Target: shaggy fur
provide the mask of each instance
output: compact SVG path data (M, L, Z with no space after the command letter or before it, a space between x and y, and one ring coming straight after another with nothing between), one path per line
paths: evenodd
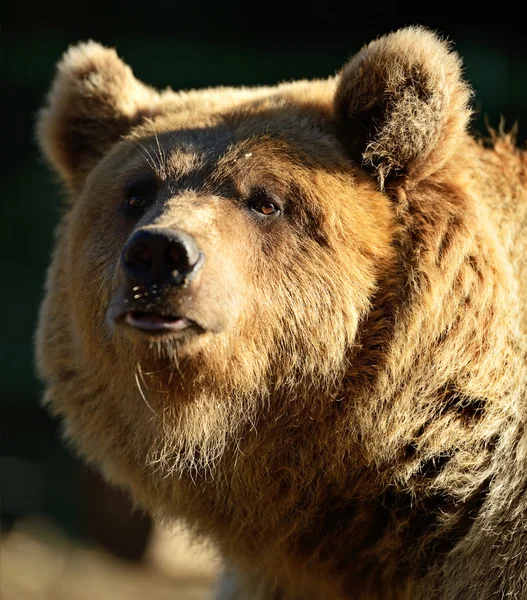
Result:
M213 539L228 565L222 599L343 599L482 600L527 597L527 158L506 134L495 135L488 149L467 134L469 90L460 77L460 59L434 34L410 27L375 41L353 57L336 78L261 88L159 93L138 82L114 52L91 42L66 52L37 127L42 150L70 190L70 200L59 228L37 335L38 362L50 408L64 419L67 438L113 482L131 489L135 499L162 519L183 518L198 533ZM163 303L200 324L201 333L155 339L107 318L125 297L118 257L132 232L153 226L181 228L195 237L207 260L189 287L154 299L141 287L132 301L145 310ZM152 201L142 216L132 220L123 213L127 186L138 177L147 178ZM251 209L260 193L276 202L282 212L269 219Z

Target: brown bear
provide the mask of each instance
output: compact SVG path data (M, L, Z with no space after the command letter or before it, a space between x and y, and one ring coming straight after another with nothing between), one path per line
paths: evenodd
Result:
M489 148L468 135L470 90L460 75L460 60L445 42L421 27L410 27L373 41L350 60L336 77L248 89L220 88L183 92L157 91L138 81L113 51L89 41L66 52L37 126L42 151L61 177L70 197L58 229L37 336L38 365L47 388L45 402L64 420L67 439L112 482L130 489L135 500L160 519L180 519L216 544L227 565L221 593L225 599L341 600L345 599L480 600L527 597L527 159L508 134L494 134Z

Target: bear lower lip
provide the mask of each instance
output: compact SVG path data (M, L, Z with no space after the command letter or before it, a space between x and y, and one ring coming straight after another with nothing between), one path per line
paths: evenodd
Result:
M187 319L183 317L167 315L165 316L157 314L138 311L129 311L124 316L124 322L131 327L150 333L167 333L180 331L188 327L190 323Z

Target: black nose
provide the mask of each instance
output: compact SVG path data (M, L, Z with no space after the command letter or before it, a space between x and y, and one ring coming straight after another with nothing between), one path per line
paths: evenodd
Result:
M187 233L178 230L159 228L149 228L137 231L131 237L124 248L121 259L123 270L126 277L132 281L142 284L175 285L182 285L192 279L203 264L204 257L194 238Z

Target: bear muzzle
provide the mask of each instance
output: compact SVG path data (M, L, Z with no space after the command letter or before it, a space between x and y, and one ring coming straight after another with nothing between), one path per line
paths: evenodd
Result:
M145 227L133 233L123 249L120 260L121 291L119 300L111 306L108 312L108 319L116 324L124 324L149 334L171 334L200 327L174 307L175 303L181 305L181 294L191 283L204 264L204 254L193 237L184 231L166 228ZM180 301L174 302L174 296Z

